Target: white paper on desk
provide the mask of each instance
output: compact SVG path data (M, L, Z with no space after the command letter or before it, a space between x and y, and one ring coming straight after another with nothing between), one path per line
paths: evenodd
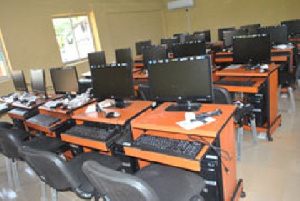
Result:
M240 68L241 64L234 64L227 66L226 69L235 69Z
M175 124L179 124L178 125L186 130L191 130L201 126L205 124L205 123L204 123L201 121L195 121L185 120L183 121L178 122ZM215 119L211 117L206 117L208 118L205 118L206 124L208 124L214 121L215 121Z
M90 107L89 105L85 111L86 113L95 112L96 112L96 108L95 105L91 105Z

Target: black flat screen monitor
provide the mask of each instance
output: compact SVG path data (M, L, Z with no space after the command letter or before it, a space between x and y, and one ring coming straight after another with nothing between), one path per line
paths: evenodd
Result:
M223 32L226 31L231 30L235 30L235 27L230 27L228 28L224 28L218 29L218 40L221 41L222 41L224 37L223 36Z
M75 93L77 93L79 90L78 79L76 68L75 66L67 66L69 67L58 68L54 68L50 69L50 73L53 86L56 94Z
M244 35L248 35L248 29L246 28L239 28L241 29L236 29L237 35L239 36Z
M22 70L15 70L13 71L12 72L12 77L14 85L16 91L22 91L26 92L28 91L26 83L24 74Z
M106 64L106 61L105 52L103 51L97 51L99 52L90 53L88 54L88 58L90 66L94 66L98 67L107 65Z
M239 28L244 28L248 29L248 34L253 35L254 34L258 34L259 33L258 30L260 28L260 24L251 24L247 25L244 25Z
M287 26L288 35L289 34L300 34L300 19L295 20L283 21L282 20L281 25L283 25Z
M136 42L135 47L136 45L136 55L141 55L142 53L142 49L145 47L151 46L151 40L146 40L148 41L142 41Z
M123 63L132 64L133 61L132 56L131 49L129 48L125 48L123 49L116 49L115 51L116 59L116 63L120 63L118 64Z
M149 67L149 80L150 86L151 96L153 100L162 101L172 101L183 102L187 101L208 102L212 102L212 78L211 61L209 56L199 56L195 57L188 57L183 61L177 60L179 61L166 60L162 63L157 63Z
M167 50L165 46L161 45L160 46L156 46L146 47L142 50L143 58L144 65L147 66L149 65L149 61L156 60L168 59L167 58Z
M33 92L39 94L46 94L46 88L45 77L45 73L44 69L31 69L30 71L31 83L31 87Z
M259 29L260 34L268 34L270 35L270 39L272 44L287 44L288 42L288 36L287 27L285 26L269 26L267 27L263 27Z
M225 47L231 47L233 43L233 36L236 36L237 35L237 31L235 30L230 30L228 31L223 31L223 42Z
M161 43L162 45L166 45L167 46L167 50L168 52L172 52L172 47L174 44L178 44L179 43L179 39L174 37L175 38L163 38L161 39Z
M206 45L204 40L196 42L192 43L190 43L178 44L173 46L173 54L174 58L178 58L182 57L193 56L205 55L206 53Z
M100 100L111 98L116 100L129 99L133 98L134 96L134 90L132 74L132 70L131 66L121 67L117 66L115 67L93 68L91 68L92 82L93 86L94 98L96 98Z
M271 51L271 47L270 36L268 35L262 34L264 35L257 35L239 36L235 36L233 39L233 57L234 63L239 64L268 64L270 63Z
M205 34L203 33L198 33L200 34L195 34L186 36L185 41L186 43L191 42L196 42L200 40L205 40Z
M176 33L178 34L173 34L174 37L178 38L180 43L185 43L185 38L190 34L188 33Z
M204 33L205 35L205 41L207 42L211 42L211 35L210 30L205 30L203 31L198 31L194 32L194 36L196 34L200 34Z

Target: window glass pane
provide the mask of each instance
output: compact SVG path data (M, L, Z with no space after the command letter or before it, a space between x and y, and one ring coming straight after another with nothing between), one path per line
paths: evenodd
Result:
M80 59L85 58L87 58L87 54L95 51L92 34L91 31L88 18L87 16L76 16L78 17L73 17L71 18L74 32L76 40Z
M3 76L7 76L7 67L6 69L7 64L4 57L3 52L1 45L0 43L0 77Z
M69 18L55 18L57 19L53 19L53 23L55 30L56 34L56 37L60 50L63 63L78 60L79 57L76 45L76 41L74 38L73 30L72 27L71 22Z

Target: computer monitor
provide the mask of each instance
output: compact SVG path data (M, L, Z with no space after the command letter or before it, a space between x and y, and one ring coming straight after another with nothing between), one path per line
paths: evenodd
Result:
M200 34L195 34L186 36L185 41L186 43L191 42L197 42L199 40L205 40L205 34L203 33L198 33Z
M149 61L156 60L168 59L167 58L167 51L166 46L162 45L157 45L159 46L154 46L146 47L142 50L143 58L144 65L147 66L149 65Z
M287 27L285 26L270 26L266 27L263 27L259 29L259 33L262 34L268 34L270 35L270 39L272 44L287 44L288 42L288 34Z
M266 64L270 63L271 51L271 45L270 36L265 34L261 34L263 35L258 35L238 36L234 36L233 41L233 57L234 63L239 64Z
M105 52L103 51L99 51L91 53L88 54L88 58L90 66L94 66L98 67L107 65L106 64L106 61Z
M204 40L200 41L199 41L191 43L178 44L173 46L173 54L174 58L178 58L182 57L193 56L205 55L206 53L206 45Z
M174 44L178 44L179 43L179 39L174 37L175 38L163 38L161 39L161 43L162 45L166 45L167 46L167 50L168 52L172 52L172 47Z
M211 35L210 30L206 30L202 31L197 31L193 33L196 34L200 34L204 33L205 35L205 41L207 42L211 42Z
M149 67L149 77L150 91L152 99L158 101L172 101L181 102L181 105L173 105L166 111L196 111L200 108L200 104L192 104L191 101L200 102L212 102L213 97L212 92L212 76L211 63L210 56L203 56L189 57L178 59L175 62L174 59L168 60L164 60L163 62L159 62Z
M241 29L236 29L238 37L239 36L244 35L248 35L248 29L246 28L239 28Z
M115 99L116 107L123 108L129 105L123 101L125 99L129 99L134 98L134 90L132 74L132 70L131 66L122 67L118 66L114 67L110 67L106 67L98 68L91 68L92 82L93 86L94 98L96 98L100 101L108 98Z
M235 30L229 30L227 31L223 31L223 42L225 47L231 47L233 43L233 36L236 36L237 35L237 31Z
M176 33L178 34L173 34L174 37L178 38L180 43L185 43L185 39L187 35L188 37L189 33Z
M143 46L144 47L151 46L151 40L145 40L147 41L142 41L136 42L135 47L136 45L136 55L141 55L142 53Z
M26 92L28 91L25 79L24 74L22 70L13 70L12 73L12 77L14 86L16 91L22 91Z
M31 83L31 87L33 92L37 94L44 94L45 96L47 95L46 90L45 76L45 72L44 69L31 69L30 71Z
M258 30L260 28L260 24L251 24L247 25L244 25L239 28L244 28L248 29L248 34L253 35L254 34L258 34L259 33Z
M230 27L228 28L224 28L218 29L218 40L221 41L222 41L224 37L223 36L223 32L226 31L231 30L235 30L235 27Z
M297 20L282 21L281 24L282 25L288 26L287 27L288 34L292 34L290 35L296 34L300 34L300 19L296 19Z
M133 61L132 56L131 49L129 48L125 48L123 49L116 49L115 51L116 59L116 63L120 63L118 64L123 63L132 64Z
M53 86L54 89L56 94L63 94L68 93L66 94L76 93L79 91L78 78L76 68L75 66L66 66L68 67L56 68L51 68L50 71L51 78Z

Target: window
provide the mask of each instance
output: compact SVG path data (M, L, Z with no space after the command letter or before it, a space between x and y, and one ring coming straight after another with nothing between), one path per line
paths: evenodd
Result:
M95 51L95 47L93 37L91 30L88 16L81 15L81 16L64 17L54 18L53 23L56 35L56 39L59 46L63 64L64 63L68 63L78 61L87 58L87 54Z
M0 30L0 80L2 80L7 79L9 74L7 73L9 72L8 69L8 61L6 53L4 44L2 34Z

